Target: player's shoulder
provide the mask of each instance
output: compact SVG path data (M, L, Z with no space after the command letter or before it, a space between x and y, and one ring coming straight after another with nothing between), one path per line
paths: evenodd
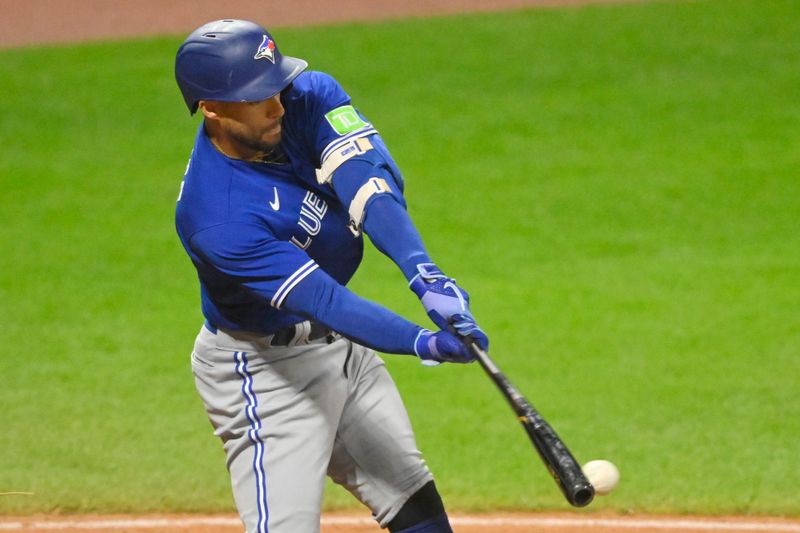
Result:
M256 197L264 197L268 180L249 169L247 164L228 159L217 151L210 142L201 127L183 179L176 214L178 224L183 226L187 233L194 233L209 227L228 222L248 219L249 210Z
M320 71L303 71L292 83L292 90L301 93L309 93L322 92L334 90L342 90L339 82L330 74Z
M349 103L350 98L341 85L334 77L326 73L318 71L306 71L301 74L293 81L292 86L285 97L289 105L296 104L302 104L313 107L319 106L324 107L334 106Z

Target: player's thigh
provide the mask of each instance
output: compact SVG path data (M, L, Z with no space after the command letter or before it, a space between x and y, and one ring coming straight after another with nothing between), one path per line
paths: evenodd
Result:
M346 399L348 387L342 368L346 354L345 348L328 345L315 345L250 352L235 350L248 346L208 343L212 345L194 349L193 365L197 386L217 435L224 441L235 501L249 532L268 530L274 533L317 530L325 475L341 413Z
M329 473L334 481L344 486L372 510L379 522L384 524L394 516L409 497L432 478L417 446L408 415L396 386L380 358L370 350L354 344L348 367L351 389L336 438Z

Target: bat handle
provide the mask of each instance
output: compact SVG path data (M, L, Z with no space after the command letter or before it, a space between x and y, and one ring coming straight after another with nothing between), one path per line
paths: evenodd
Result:
M468 343L469 348L470 348L478 361L491 375L497 375L502 373L489 356L487 352L478 346L476 342L470 339Z

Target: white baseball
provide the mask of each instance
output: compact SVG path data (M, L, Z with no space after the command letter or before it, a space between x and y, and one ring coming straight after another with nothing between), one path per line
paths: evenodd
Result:
M586 477L595 489L595 493L599 495L606 495L613 491L619 482L620 477L620 473L617 467L609 461L605 460L592 460L585 464L582 469Z

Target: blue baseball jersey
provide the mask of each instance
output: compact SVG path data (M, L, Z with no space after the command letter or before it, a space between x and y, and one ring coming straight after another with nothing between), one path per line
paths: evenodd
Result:
M281 309L287 295L313 271L321 268L342 286L351 279L362 259L363 238L349 229L350 215L330 184L319 184L316 174L326 156L353 139L369 137L375 145L386 151L376 131L350 104L350 98L334 79L320 72L304 72L281 97L284 107L281 146L287 157L285 163L252 162L229 158L215 148L201 124L183 181L176 209L176 227L181 241L197 270L201 288L202 311L208 321L220 328L270 333L306 318ZM392 192L402 200L402 179L395 168L384 176L392 181ZM333 110L347 111L331 115Z

